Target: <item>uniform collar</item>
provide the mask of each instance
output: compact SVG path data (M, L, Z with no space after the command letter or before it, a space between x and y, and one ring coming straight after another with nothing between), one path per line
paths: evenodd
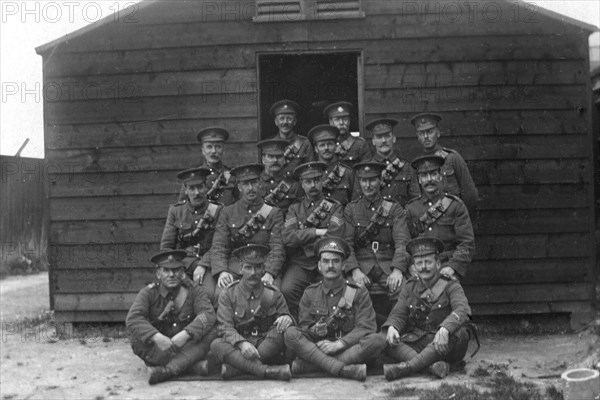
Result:
M433 197L429 197L429 194L423 190L422 191L422 196L421 198L423 203L426 203L430 201L432 202L436 202L438 200L443 197L443 193L440 188Z
M207 199L203 205L197 208L193 206L192 205L188 198L187 202L187 206L189 210L193 213L194 212L196 212L200 214L205 212L208 207L209 202L208 199Z
M245 279L242 278L241 282L238 286L243 294L243 295L245 299L250 299L251 297L258 298L259 298L262 293L264 289L264 284L261 282L253 288L247 283Z
M241 208L246 211L249 210L253 212L257 211L264 203L263 199L259 196L258 196L255 201L251 203L242 198L238 201L240 208Z
M424 154L432 154L444 148L438 143L436 143L436 145L431 150L427 150L423 149Z
M389 157L385 157L382 155L378 153L375 153L374 157L373 157L377 162L382 163L390 162L396 158L398 157L394 151L393 150Z
M298 137L298 135L295 131L291 131L289 138L284 138L279 131L277 134L278 135L276 135L278 139L288 140L289 143L293 143Z
M303 205L307 208L313 205L318 205L322 201L324 197L322 193L321 194L318 199L314 201L309 198L309 197L305 195L305 197L303 201Z
M380 205L383 199L381 192L375 197L375 198L372 202L370 199L363 195L362 198L362 200L367 207L378 206Z
M183 283L176 289L172 292L168 290L165 286L158 283L159 290L159 294L164 298L168 298L170 294L173 300L178 295L179 291L183 285Z
M201 166L202 167L207 167L212 169L219 173L223 171L225 168L222 162L223 161L220 161L216 164L212 166L210 166L205 160Z
M324 294L332 294L336 295L337 294L345 288L347 282L346 281L342 274L338 279L332 282L328 282L327 280L323 279L322 288Z

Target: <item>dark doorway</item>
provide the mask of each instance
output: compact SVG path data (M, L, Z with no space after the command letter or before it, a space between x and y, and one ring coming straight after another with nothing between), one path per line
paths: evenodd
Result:
M278 133L268 108L275 102L282 99L289 99L297 102L300 106L301 110L296 128L297 133L305 135L313 126L329 122L322 114L323 108L330 103L341 100L350 101L354 106L351 122L351 131L359 131L359 90L358 71L360 67L360 52L341 52L339 53L313 54L281 54L259 55L258 60L259 64L260 138L264 139Z

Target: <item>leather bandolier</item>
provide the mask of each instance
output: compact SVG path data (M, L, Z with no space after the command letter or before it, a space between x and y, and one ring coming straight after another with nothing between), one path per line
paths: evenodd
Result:
M339 339L348 332L354 328L346 326L346 322L352 313L352 307L356 292L356 288L347 285L344 290L345 290L343 295L340 299L334 312L326 318L322 317L317 323L325 323L327 326L327 335L324 337L317 337L311 330L310 335L316 340L320 339L335 340Z
M451 197L445 196L440 199L434 204L424 213L416 220L410 221L409 226L410 234L414 237L422 235L431 226L441 217L442 217L449 207L453 200Z
M274 294L273 290L265 288L261 300L261 302L253 314L246 320L241 321L235 325L235 329L249 342L256 347L266 337L267 333L272 326L276 319L276 315L268 315L269 309L273 301Z
M185 249L193 246L194 252L190 255L200 257L207 251L210 246L210 243L204 243L202 233L213 228L214 226L216 213L218 209L219 205L209 202L206 210L203 215L193 227L191 231L183 232L178 232L178 242L181 243L181 248Z
M261 228L262 224L263 224L274 207L267 204L263 204L263 206L240 228L232 239L234 247L240 247L246 245L252 238Z

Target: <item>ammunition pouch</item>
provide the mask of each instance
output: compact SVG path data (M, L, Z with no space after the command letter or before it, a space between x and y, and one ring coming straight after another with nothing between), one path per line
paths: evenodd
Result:
M390 184L399 173L404 165L404 163L397 157L395 160L387 164L386 168L382 172L382 180L383 180L382 184L385 185Z
M408 319L410 325L424 325L425 321L431 310L431 305L422 299L418 298L415 303L409 304L409 312Z
M286 147L284 151L283 157L285 158L287 164L288 163L290 162L299 157L298 156L300 148L296 146L296 142L294 142Z
M275 188L271 190L269 194L264 198L264 202L274 207L278 205L278 203L284 199L286 195L289 191L292 186L288 184L284 181L281 181Z
M333 203L327 200L323 200L311 213L306 219L304 226L307 227L318 227L319 223L325 219L326 219L330 212L333 207Z
M214 181L211 187L207 193L207 198L211 201L217 201L222 194L223 194L224 188L227 184L224 172L221 172L218 176Z

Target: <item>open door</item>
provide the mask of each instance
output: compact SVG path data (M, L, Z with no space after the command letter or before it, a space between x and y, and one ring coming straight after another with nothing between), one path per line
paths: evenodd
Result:
M335 53L277 54L258 54L259 92L259 119L260 139L266 139L278 132L268 108L275 102L282 99L289 99L297 102L300 106L301 110L296 127L296 132L305 136L309 130L316 125L329 122L322 114L324 107L333 102L343 100L353 103L354 108L351 120L351 132L359 131L362 124L362 91L358 89L363 79L359 73L361 65L360 52L333 52Z

